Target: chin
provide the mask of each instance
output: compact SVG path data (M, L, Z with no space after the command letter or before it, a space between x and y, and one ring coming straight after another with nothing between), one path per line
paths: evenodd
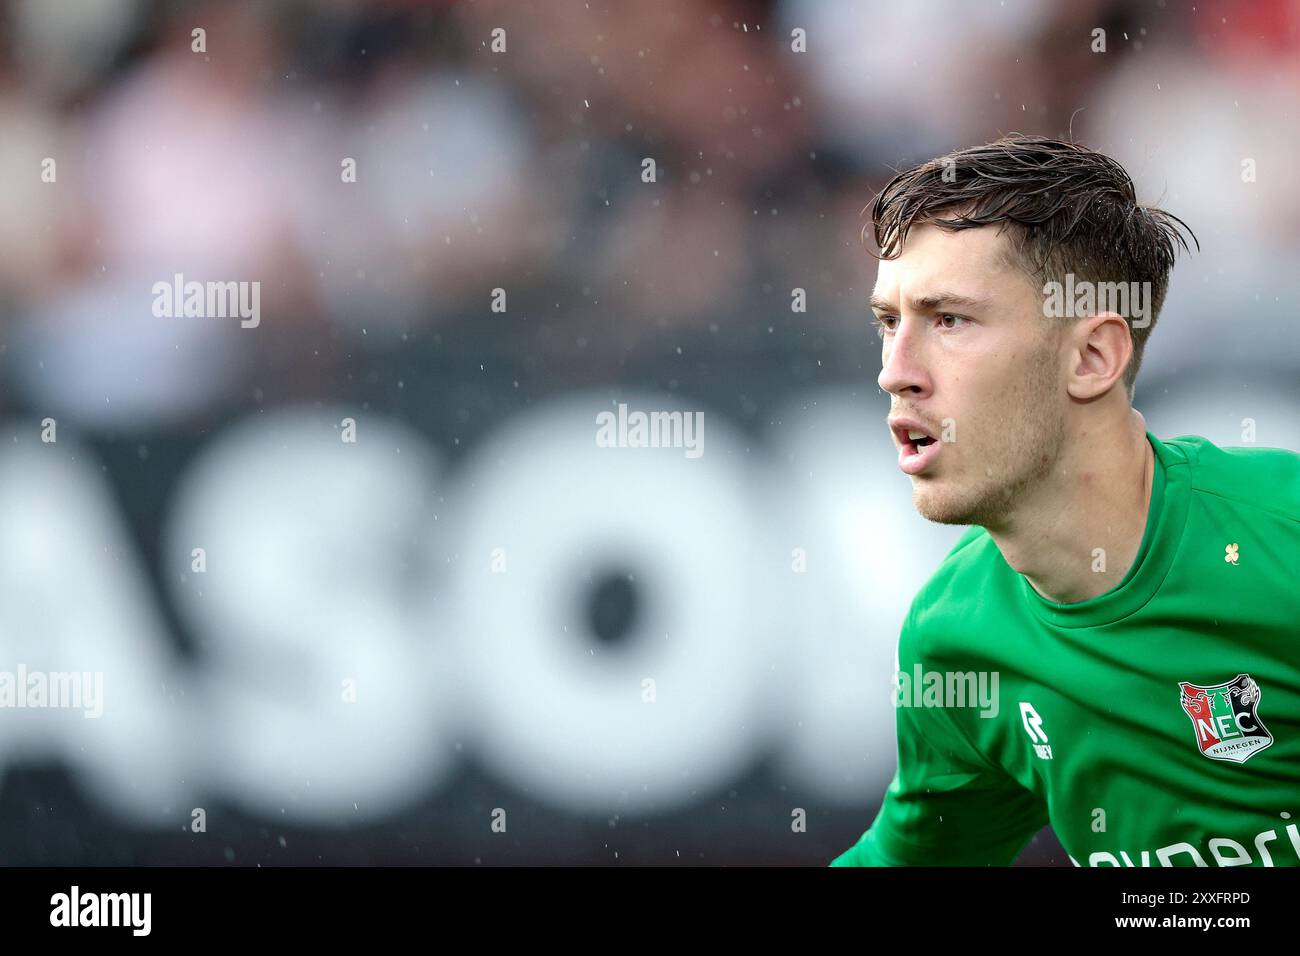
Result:
M967 503L955 500L940 487L918 485L914 490L913 498L915 507L919 515L925 519L934 523L953 525L968 525L974 523L974 513Z

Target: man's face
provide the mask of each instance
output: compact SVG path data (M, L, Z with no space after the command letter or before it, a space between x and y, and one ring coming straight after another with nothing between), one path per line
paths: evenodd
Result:
M1032 279L1003 260L1005 238L994 226L950 232L925 224L910 231L899 259L881 261L871 305L883 327L880 387L892 395L890 419L909 419L936 441L916 445L904 427L892 430L902 469L911 476L915 507L924 518L941 523L997 527L1051 471L1065 441L1067 399L1061 324L1043 317L1043 295Z

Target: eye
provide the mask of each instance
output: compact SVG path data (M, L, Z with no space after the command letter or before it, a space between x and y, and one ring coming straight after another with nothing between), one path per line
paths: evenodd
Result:
M895 326L889 323L897 322L897 316L888 315L882 316L877 316L873 314L871 321L879 336L883 337L886 331L893 332Z
M963 317L951 314L940 314L939 318L945 329L953 329L960 326L955 325L956 322L966 322L970 321ZM946 320L952 319L954 324L947 324Z

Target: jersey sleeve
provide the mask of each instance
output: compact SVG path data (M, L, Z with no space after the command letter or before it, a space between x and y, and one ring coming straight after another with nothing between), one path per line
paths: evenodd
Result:
M896 712L898 767L874 822L855 844L831 862L831 866L1009 865L1033 835L1049 822L1046 809L1038 797L976 751L942 707L897 707ZM906 673L917 655L908 651L916 642L909 640L908 628L913 618L910 614L900 641L899 658Z

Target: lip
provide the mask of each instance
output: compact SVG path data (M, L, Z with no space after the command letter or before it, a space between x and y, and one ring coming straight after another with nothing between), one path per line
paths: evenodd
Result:
M887 423L899 447L899 467L906 475L915 476L931 467L941 451L942 443L936 435L922 423L912 419L900 417L888 419ZM926 446L918 448L908 436L908 431L920 431L934 440Z

